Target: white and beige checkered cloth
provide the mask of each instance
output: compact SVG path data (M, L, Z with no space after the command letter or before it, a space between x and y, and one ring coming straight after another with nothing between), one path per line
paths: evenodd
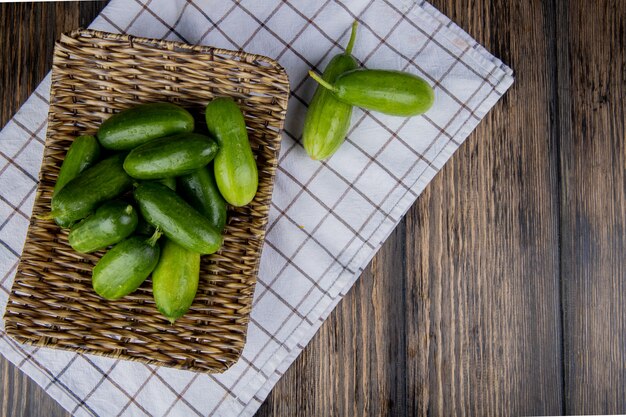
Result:
M287 69L292 87L269 223L247 341L241 360L222 375L201 374L61 351L19 345L0 330L0 352L44 388L54 398L74 415L139 416L252 415L353 283L398 222L442 166L513 82L512 71L426 2L405 0L288 1L112 0L90 27L97 29L247 51L275 58ZM306 76L311 67L321 72L331 57L343 50L353 19L361 21L354 54L366 67L399 69L418 74L435 86L436 103L427 115L408 119L355 110L347 142L326 164L309 160L299 142L305 111L316 84ZM44 145L50 81L49 75L0 133L0 314L3 314L29 222Z

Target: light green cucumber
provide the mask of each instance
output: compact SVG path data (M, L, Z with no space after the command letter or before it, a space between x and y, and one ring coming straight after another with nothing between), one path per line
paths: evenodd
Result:
M172 324L187 312L193 301L198 287L200 267L200 254L188 250L167 238L163 242L159 261L152 274L153 294L157 308Z
M133 236L119 243L107 252L97 263L92 272L92 285L97 294L106 299L113 300L123 297L135 291L145 280L155 268L159 258L160 248L156 241L160 237L157 231L151 239L144 236Z
M333 93L337 99L351 105L395 116L414 116L424 113L432 107L435 98L433 89L425 80L416 75L406 72L387 70L365 69L356 69L342 74L333 82L327 82L318 75L311 71L309 73L320 85Z
M321 86L318 86L307 110L302 136L304 149L313 160L323 160L329 158L338 149L345 139L349 129L353 106L340 101L333 95L331 91ZM355 42L357 23L356 20L352 27L351 37L344 53L336 55L329 63L321 76L327 82L332 83L344 72L358 68L358 63L351 54Z
M74 139L67 152L59 172L54 188L53 194L55 194L61 189L70 181L78 176L82 172L94 164L98 159L100 155L100 147L97 140L94 136L84 135Z
M239 107L231 97L219 97L208 103L205 115L208 131L218 141L219 149L213 164L215 177L220 192L226 201L233 206L244 206L251 202L256 194L258 186L258 172L256 162L250 145L243 115Z

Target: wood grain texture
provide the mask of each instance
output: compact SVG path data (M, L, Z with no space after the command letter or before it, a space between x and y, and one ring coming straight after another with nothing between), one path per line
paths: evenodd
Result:
M107 1L81 2L0 4L0 81L2 96L0 100L0 126L4 126L37 86L51 68L54 43L61 33L81 27L87 26L105 5ZM0 415L13 417L42 416L53 417L70 415L34 382L2 357L0 357L0 383L2 391L0 398Z
M428 400L424 399L413 414L456 415L552 415L561 413L561 367L558 264L558 203L556 159L553 153L555 137L551 122L554 56L551 41L554 10L542 1L494 1L476 2L448 1L434 4L495 54L515 68L516 83L480 125L409 214L407 236L428 233L426 239L413 247L413 253L422 259L415 265L415 285L428 289L429 317ZM426 375L426 365L416 362L416 367ZM419 305L420 298L415 297L406 307ZM428 334L416 332L417 340ZM528 30L528 22L533 22L533 30Z
M562 190L561 221L562 238L561 245L564 324L565 382L565 412L572 414L609 414L626 412L626 150L626 2L602 0L591 2L558 0L558 13L563 17L558 26L559 118Z
M0 416L15 417L28 417L35 416L58 417L65 417L69 415L59 404L25 374L18 370L3 358L0 361L0 373L2 384L2 394L0 397Z

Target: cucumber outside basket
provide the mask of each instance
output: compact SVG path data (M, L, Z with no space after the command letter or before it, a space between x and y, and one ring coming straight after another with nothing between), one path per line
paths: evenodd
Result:
M18 342L201 372L223 372L235 363L243 350L268 217L280 143L280 135L287 107L289 85L286 73L276 62L263 56L208 47L80 29L61 36L54 51L48 130L38 188L24 248L4 317L6 332ZM115 301L107 301L98 296L91 287L91 270L103 252L79 254L69 246L67 229L61 229L51 220L42 220L50 209L51 197L60 166L73 138L95 133L99 125L113 113L143 103L171 101L187 109L197 118L197 125L202 129L203 109L210 100L220 96L231 96L242 109L259 172L259 188L254 200L245 207L229 208L229 220L224 232L224 245L216 254L202 257L199 288L195 299L188 313L172 326L157 310L153 301L151 281L146 281L135 293Z

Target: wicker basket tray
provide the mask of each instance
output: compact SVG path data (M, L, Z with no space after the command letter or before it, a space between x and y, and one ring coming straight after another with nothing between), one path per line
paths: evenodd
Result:
M274 61L266 57L206 47L85 30L78 30L61 37L54 52L49 120L45 150L33 215L5 315L6 332L19 342L203 372L223 372L238 359L243 349L268 216L282 128L289 94L288 78L284 70ZM96 295L91 286L91 270L102 254L82 255L72 250L67 241L67 232L48 220L37 220L35 216L49 212L53 187L64 155L74 137L95 132L100 124L113 113L140 103L170 101L189 109L196 117L201 130L204 106L215 96L232 96L243 110L259 170L259 190L253 202L246 207L230 210L222 248L218 253L202 258L200 285L196 298L188 314L172 325L158 313L154 304L149 280L133 294L117 301L107 301Z

